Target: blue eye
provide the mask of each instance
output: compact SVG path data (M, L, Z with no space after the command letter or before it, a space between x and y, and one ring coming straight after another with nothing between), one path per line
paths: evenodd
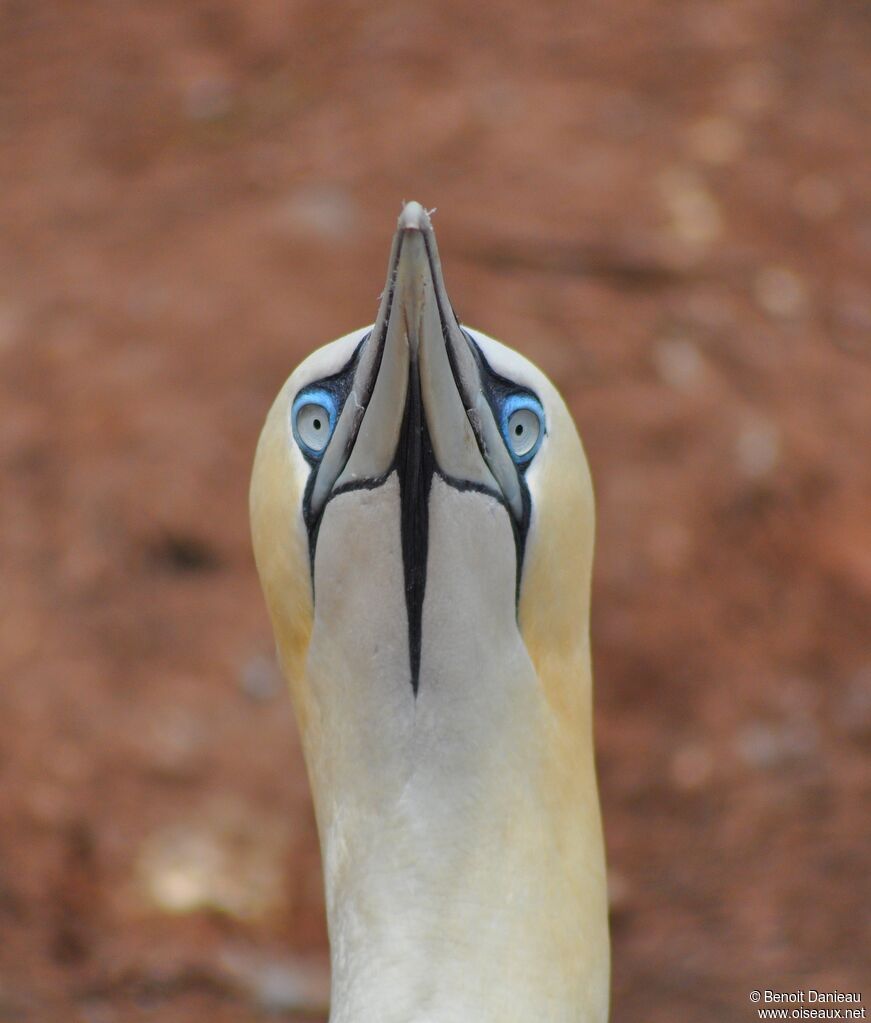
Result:
M334 430L338 413L336 401L330 392L322 388L310 388L301 392L294 401L291 414L292 429L295 439L304 452L318 458L324 451Z
M530 394L517 393L508 396L503 403L501 411L501 427L504 439L516 464L524 464L530 461L539 448L544 432L544 413L540 402Z

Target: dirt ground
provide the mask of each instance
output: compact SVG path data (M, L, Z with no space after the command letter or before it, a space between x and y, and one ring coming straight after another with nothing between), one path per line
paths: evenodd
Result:
M871 9L861 0L615 0L611 4L230 2L6 0L0 21L0 1021L99 1023L324 1019L326 949L319 858L301 757L248 547L246 492L255 439L271 399L295 363L315 346L373 319L399 202L413 197L438 210L435 219L449 288L462 318L528 353L555 379L573 407L597 481L599 523L593 621L600 775L611 872L615 1021L750 1021L752 987L871 991L871 458Z

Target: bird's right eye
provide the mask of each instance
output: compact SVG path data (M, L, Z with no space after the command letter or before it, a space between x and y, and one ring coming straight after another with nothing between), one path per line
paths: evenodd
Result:
M511 456L518 465L522 465L530 461L537 451L545 432L544 419L544 411L539 400L534 395L527 393L517 393L508 396L503 402L501 410L501 423L503 435Z
M304 452L314 458L322 455L333 433L337 417L337 407L336 400L330 392L322 388L310 388L300 393L293 403L291 419L294 437Z

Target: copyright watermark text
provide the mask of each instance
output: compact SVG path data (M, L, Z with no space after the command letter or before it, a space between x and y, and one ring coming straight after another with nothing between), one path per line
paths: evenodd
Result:
M812 987L790 991L779 991L771 989L755 989L749 993L749 1001L757 1006L756 1013L758 1019L785 1020L839 1019L845 1020L866 1019L866 1010L862 1004L862 994L858 992L848 992L836 990L824 991Z

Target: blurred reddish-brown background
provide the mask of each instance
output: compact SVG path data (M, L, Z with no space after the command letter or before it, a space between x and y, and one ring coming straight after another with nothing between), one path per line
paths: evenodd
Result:
M249 552L245 491L256 435L274 392L308 350L373 318L395 217L405 197L433 206L448 282L460 316L533 356L561 387L578 419L598 484L599 534L594 610L598 750L612 880L615 1021L749 1021L751 987L871 989L869 750L871 746L871 14L865 2L615 0L612 4L318 3L308 0L81 3L9 0L0 7L0 456L2 460L0 640L0 1020L94 1022L322 1019L325 940L318 855L300 754Z

